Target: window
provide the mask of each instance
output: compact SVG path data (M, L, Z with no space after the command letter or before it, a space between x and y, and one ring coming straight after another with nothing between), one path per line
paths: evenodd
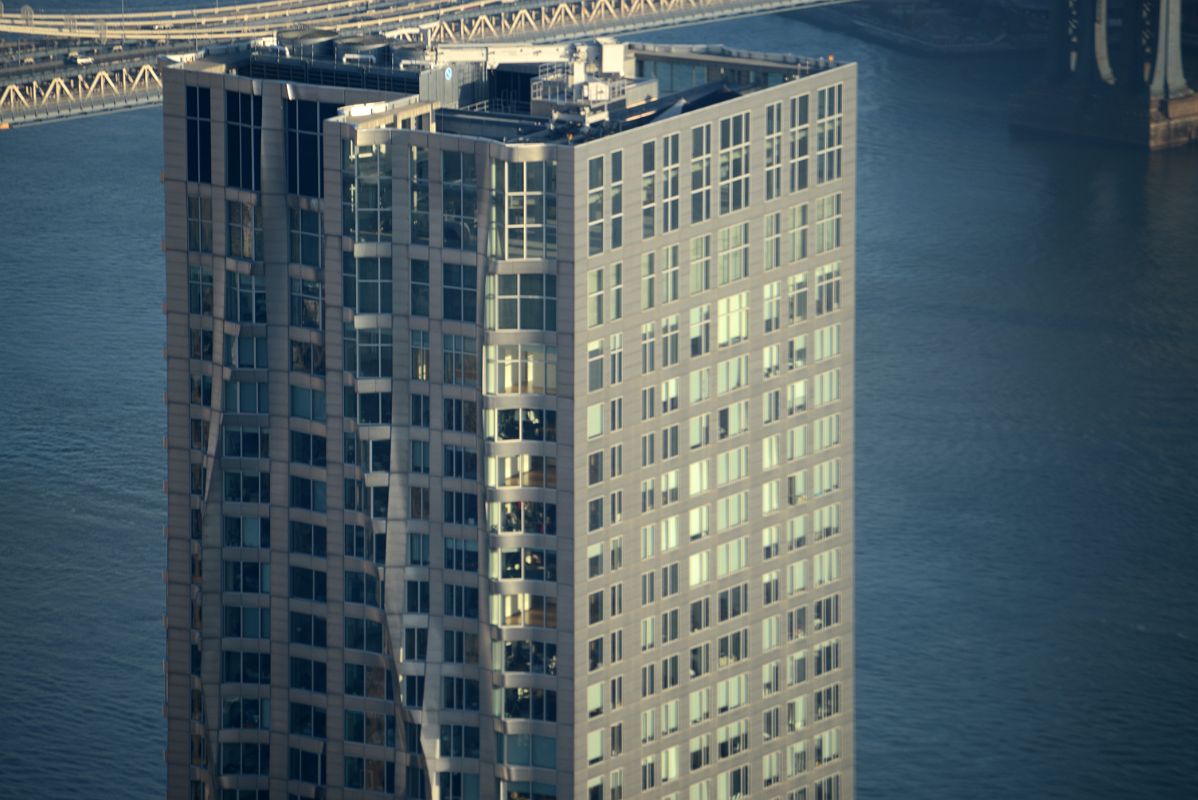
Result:
M556 411L536 408L487 409L485 421L486 435L489 440L508 441L524 440L529 441L556 441Z
M266 336L234 335L226 333L224 337L225 347L225 364L235 368L252 369L264 369L268 368L267 349L267 340Z
M344 596L345 602L369 605L377 608L381 608L382 599L380 582L378 578L372 574L354 570L346 570L344 574Z
M290 386L290 414L294 417L322 422L326 420L326 408L325 395L323 391L297 386ZM387 393L387 407L386 416L390 418L390 393ZM378 395L375 396L376 413ZM369 395L362 395L364 400Z
M478 362L477 343L475 338L455 335L446 334L443 338L444 356L444 379L446 383L459 385L474 386L478 384Z
M587 276L587 327L595 327L603 324L605 320L604 311L604 271L602 267L588 271Z
M322 265L321 221L319 212L292 207L288 209L289 215L289 258L291 262L320 269Z
M224 742L220 746L220 775L269 775L269 744Z
M716 686L716 709L718 714L722 714L740 707L748 701L748 672L740 674L718 682Z
M504 719L524 719L550 721L556 721L557 692L550 690L520 687L496 690L498 702L497 714L501 713Z
M289 342L290 348L290 367L291 371L317 376L325 375L325 353L322 345L292 340Z
M300 100L289 100L284 102L286 122L288 192L313 197L323 197L323 145L322 124L325 119L336 115L338 106L334 104Z
M641 310L647 310L653 308L655 304L655 267L654 254L651 252L642 254L641 259Z
M814 382L814 404L818 407L838 400L840 395L840 368L835 368L816 374Z
M321 330L323 322L323 288L321 282L291 278L289 282L290 288L290 310L289 321L292 326Z
M220 713L220 727L227 728L240 728L244 731L268 731L271 727L271 701L265 698L247 697L235 697L231 699L224 699Z
M477 664L479 660L477 635L463 632L450 630L443 633L443 660L447 663Z
M390 258L374 258L368 257L356 258L350 253L343 253L343 297L345 306L361 314L392 313L392 263ZM425 296L425 307L427 311L427 286Z
M270 608L232 606L223 606L222 611L222 623L221 636L227 638L270 639Z
M643 142L642 149L642 189L641 193L642 207L642 239L648 239L654 235L656 226L655 183L656 166L655 161L655 141Z
M765 237L764 244L765 248L764 269L768 271L779 267L782 262L782 213L778 211L766 215L765 222Z
M327 486L325 482L303 477L291 475L289 484L290 507L322 512L327 511Z
M222 651L222 667L221 678L223 682L268 685L271 681L271 666L270 655L266 653L231 651Z
M809 215L808 205L805 203L790 207L788 215L788 230L790 246L790 260L794 262L807 257L808 251Z
M410 377L415 381L427 382L429 378L429 373L431 356L428 331L415 329L410 331L410 355L411 359L410 368Z
M246 93L226 91L226 186L256 192L260 190L261 156L262 97Z
M841 228L842 216L841 193L838 192L818 199L815 204L815 253L818 254L836 249L841 245Z
M211 93L208 87L186 86L187 180L196 182L211 183Z
M476 451L463 447L446 445L443 452L443 473L448 477L453 477L471 481L477 480L478 474L477 464L478 460Z
M246 260L263 261L263 243L262 224L257 205L251 202L226 201L226 229L227 247L226 254L230 257Z
M718 396L740 389L748 384L749 376L749 358L747 354L722 361L716 366L716 390Z
M213 278L211 270L201 267L189 267L188 276L188 299L189 313L196 314L213 314Z
M666 233L679 229L679 134L675 133L663 137L661 143L661 232Z
M710 123L692 129L691 148L691 223L703 222L711 216L711 162L712 148Z
M537 161L517 163L494 161L491 166L492 170L491 238L488 243L488 254L499 258L516 259L554 259L557 253L556 161Z
M604 244L604 159L602 155L588 160L588 194L587 198L588 218L588 255L596 255L602 252Z
M407 564L415 566L428 566L429 562L429 538L428 534L409 533L407 543Z
M556 276L537 273L487 275L487 325L493 329L508 330L556 330ZM602 270L594 270L588 276L589 284L599 287L589 301L597 321L592 324L601 324L603 315Z
M290 748L288 754L288 779L314 784L320 783L325 772L325 759L323 752L319 753L306 751L296 748Z
M750 116L748 111L720 120L719 185L719 214L725 214L745 208L749 201L749 158Z
M479 611L478 591L477 587L446 583L443 587L444 613L447 616L473 619L477 619Z
M689 309L689 327L690 353L691 357L699 357L709 352L710 345L711 310L710 303ZM692 389L692 402L695 402L694 392ZM692 388L695 385L692 377ZM693 377L697 373L692 372Z
M478 496L473 493L453 491L443 491L443 521L448 524L471 526L477 525L478 519Z
M817 509L813 513L815 536L816 540L822 540L840 532L840 507L837 502Z
M678 364L679 358L679 315L675 314L662 319L661 326L661 349L662 353L661 366L665 368Z
M477 402L452 398L445 398L443 408L444 412L442 421L443 427L447 430L471 433L477 433Z
M238 560L224 560L222 564L222 580L219 587L228 592L243 592L247 594L271 594L271 565L258 562L238 562Z
M748 338L748 292L741 292L717 300L717 344L721 348L736 344Z
M588 455L588 485L593 485L599 483L604 479L603 459L603 450Z
M778 102L766 106L766 133L765 186L766 200L772 200L781 196L782 190L782 162L783 158L782 135L782 103Z
M316 602L324 602L328 599L327 578L324 570L313 570L300 566L291 566L290 571L290 597L302 600L312 600Z
M492 550L491 573L492 579L509 580L530 580L552 582L557 581L557 554L553 549L531 548L505 549L498 552ZM601 605L601 591L599 601Z
M807 336L804 334L792 338L787 341L787 370L793 370L805 366L807 362Z
M403 697L403 704L409 708L422 708L424 699L425 681L424 676L405 676L402 683ZM418 783L420 779L418 776L416 780Z
M789 183L791 192L802 191L808 187L809 127L810 120L809 107L810 95L804 94L790 99L789 108L790 135L789 140Z
M816 152L817 167L816 172L816 184L823 184L840 178L842 174L842 156L843 84L839 83L832 86L819 89L817 93Z
M710 288L711 272L711 235L703 235L692 239L690 243L690 295L696 295Z
M346 369L353 370L358 378L391 377L393 354L392 332L390 328L370 328L356 329L350 324L345 324L343 337Z
M512 594L491 596L490 621L492 625L552 628L557 628L557 598L527 593Z
M746 277L749 273L749 223L745 222L720 229L718 236L718 281L720 286Z
M211 197L187 196L187 235L188 249L193 252L212 253L213 222L212 217L212 202Z
M351 415L356 405L358 422L364 425L390 424L392 417L392 394L388 392L371 392L358 395L356 403L347 403L346 409Z
M485 356L484 391L489 394L557 394L557 347L537 344L506 345L487 345L484 350Z
M410 312L412 316L429 317L429 300L430 296L429 275L429 263L424 260L412 259L410 270Z
M492 533L532 533L548 535L556 535L556 504L535 501L488 502L487 516L488 528Z
M326 548L327 532L324 527L291 520L289 528L289 551L295 553L302 553L322 557L326 557Z
M224 474L224 501L229 502L258 503L270 503L270 484L268 472L246 472L226 470Z
M326 454L327 448L326 437L293 430L290 434L290 459L292 463L308 464L313 466L322 467L326 466Z
M327 646L327 623L324 617L293 611L289 615L289 642L323 648Z
M382 653L382 623L368 619L346 616L344 620L344 647L353 650L363 650L369 652Z
M473 152L442 151L443 233L444 247L476 252L478 245L477 241L478 193L476 164Z
M342 140L343 216L343 232L361 242L384 242L391 240L392 216L391 156L387 144L360 145L350 139ZM424 199L427 204L427 191Z
M840 323L822 327L816 330L814 336L814 360L818 362L839 354L840 350Z
M612 250L622 247L623 197L623 186L622 151L617 150L611 154L610 163L610 180L611 196L610 203L611 225L610 241Z
M443 269L443 317L447 320L456 320L474 323L477 317L476 310L477 293L476 288L476 271L474 267L454 264L444 264Z
M555 675L556 671L556 645L552 643L534 642L509 639L501 642L493 642L494 663L500 666L504 671Z
M196 329L193 328L188 330L189 346L189 354L192 359L211 362L213 355L213 332L210 330Z
M622 346L623 338L623 334L612 334L609 338L610 372L610 382L613 386L622 382L623 374L623 351Z
M808 292L807 275L805 272L787 277L787 297L788 319L789 323L801 322L807 319L807 296Z
M839 552L835 548L816 554L813 560L814 585L818 587L839 579Z
M409 170L412 196L410 210L411 240L413 244L428 244L430 227L429 217L430 209L430 194L429 153L427 147L411 145L409 155Z

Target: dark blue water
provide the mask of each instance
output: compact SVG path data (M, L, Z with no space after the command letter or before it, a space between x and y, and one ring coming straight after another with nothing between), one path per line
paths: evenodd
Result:
M785 19L762 18L654 35L669 41L708 41L837 57L860 62L857 504L858 508L858 775L861 798L1193 798L1198 792L1198 152L1148 156L1068 142L1012 138L1004 120L1007 94L1034 75L1034 59L926 60L862 44ZM160 125L157 109L0 133L0 719L0 797L159 797L162 793L162 384Z

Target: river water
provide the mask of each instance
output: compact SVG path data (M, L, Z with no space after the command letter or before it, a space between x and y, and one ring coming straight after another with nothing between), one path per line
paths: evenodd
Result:
M777 17L765 17L647 35L662 41L707 41L860 62L857 479L858 778L861 798L1193 798L1198 773L1198 152L1147 155L1067 141L1012 137L1004 110L1009 93L1035 76L1037 59L1022 55L943 61L901 54ZM162 796L163 411L160 111L152 109L0 133L0 698L0 797L156 797Z

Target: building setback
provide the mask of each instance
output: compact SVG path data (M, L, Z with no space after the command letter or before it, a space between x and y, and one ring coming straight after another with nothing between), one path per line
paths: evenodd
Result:
M232 49L166 70L164 97L168 380L167 763L170 798L232 800L393 796L436 800L588 798L841 800L853 797L853 427L855 66L715 47L600 42L344 53L323 42L273 50Z

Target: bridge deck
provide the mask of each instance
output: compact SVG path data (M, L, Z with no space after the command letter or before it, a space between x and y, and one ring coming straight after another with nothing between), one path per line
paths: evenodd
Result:
M126 15L0 14L0 32L59 40L31 54L14 48L7 51L33 63L10 63L0 70L0 125L22 124L158 102L161 89L160 56L190 52L203 45L273 39L278 31L315 27L343 34L377 33L399 42L420 45L522 41L547 42L688 25L722 18L772 13L784 10L846 2L852 0L470 0L461 3L444 0L332 0L269 0L262 2L224 7L139 13ZM101 45L93 50L61 43L83 39Z

